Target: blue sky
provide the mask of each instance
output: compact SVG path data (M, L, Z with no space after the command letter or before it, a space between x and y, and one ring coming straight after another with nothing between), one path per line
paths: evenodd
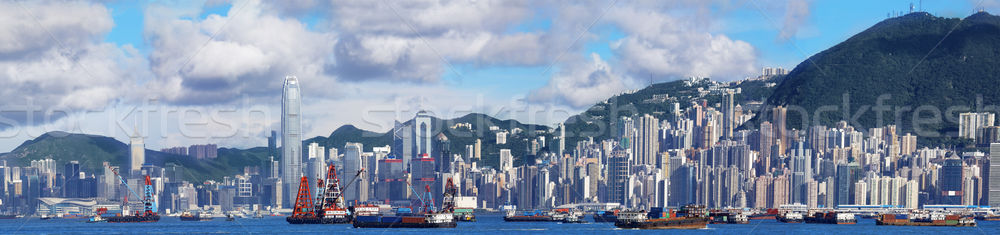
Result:
M132 108L202 111L261 109L273 118L280 109L281 81L286 75L297 75L303 85L306 136L326 135L341 125L352 124L364 129L383 131L396 119L412 117L414 109L430 109L444 118L459 116L469 112L500 113L500 118L552 125L616 93L644 86L650 77L660 82L700 75L728 81L756 75L762 66L792 68L803 60L899 12L907 12L912 1L892 0L876 1L764 0L702 1L625 1L599 0L594 2L498 1L272 1L238 0L228 1L128 1L0 3L17 21L0 26L2 31L19 33L0 39L1 49L25 56L21 58L0 58L0 70L18 72L0 75L0 93L29 98L30 105L67 110L69 118L23 125L25 129L0 129L0 149L9 148L48 131L56 130L113 136L126 140L128 128L108 125L119 122L150 126L147 141L153 148L209 142L238 147L258 146L280 120L262 117L257 124L247 124L236 117L218 118L231 124L202 126L208 133L233 131L239 135L207 140L192 138L184 132L184 115L152 120L148 117L129 116ZM944 17L966 17L981 2L987 11L999 11L996 1L967 1L924 0L922 10ZM0 105L21 105L15 98ZM26 94L34 89L47 94Z
M891 15L909 10L909 4L914 3L919 8L938 16L951 17L964 17L972 12L973 5L966 1L923 1L888 0L884 1L811 1L809 16L797 35L787 40L777 39L782 26L782 16L759 8L763 4L756 1L736 1L735 7L723 10L715 9L718 15L713 15L716 21L723 25L717 33L738 40L748 42L757 50L759 66L779 66L790 69L808 57L851 36ZM475 89L487 94L504 95L512 93L524 93L544 85L550 75L559 71L559 65L517 66L483 66L472 63L453 63L454 68L447 68L441 76L444 81L459 89ZM122 46L130 44L146 56L151 51L143 37L143 11L148 1L113 1L106 6L111 9L115 24L104 40ZM625 36L615 25L598 22L589 32L597 35L597 39L578 41L584 48L577 56L585 56L595 53L613 63L616 58L610 47L611 43ZM538 10L535 15L521 23L509 27L507 34L544 31L551 27L552 21L543 10ZM201 20L212 14L226 16L232 6L229 2L203 8L198 16ZM299 16L299 20L312 27L325 18L320 14L313 13Z

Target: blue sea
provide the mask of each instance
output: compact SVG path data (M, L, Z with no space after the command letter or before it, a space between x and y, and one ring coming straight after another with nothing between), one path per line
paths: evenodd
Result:
M978 221L978 227L920 227L876 226L874 220L862 219L855 225L797 224L785 224L770 220L752 220L750 224L740 225L727 225L709 224L707 229L689 230L624 230L615 228L611 223L568 224L535 222L504 222L501 215L494 214L477 215L479 222L460 222L457 228L413 229L385 229L381 228L363 229L353 228L350 224L327 225L291 225L286 223L283 217L268 217L261 219L248 218L226 221L222 218L203 222L181 221L175 217L164 217L157 223L114 224L110 223L86 223L84 219L59 219L41 220L37 218L0 220L0 234L210 234L343 234L366 234L370 235L387 234L551 234L892 234L896 235L911 234L938 234L942 235L963 234L1000 234L1000 221Z

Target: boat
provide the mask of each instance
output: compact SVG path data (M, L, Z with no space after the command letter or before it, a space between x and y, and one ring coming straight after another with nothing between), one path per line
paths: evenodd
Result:
M618 216L616 215L621 211L617 209L609 211L600 211L592 215L595 222L599 223L612 222L612 223L616 221Z
M1000 221L1000 215L989 214L986 214L982 215L974 216L975 220L990 221Z
M458 226L454 219L455 207L454 197L457 193L457 189L454 185L452 179L449 178L446 183L442 200L442 209L435 211L430 189L430 185L425 186L425 195L419 199L422 210L417 213L410 213L411 210L396 210L396 214L360 215L356 215L352 223L353 227L358 228L454 228Z
M909 226L940 226L963 227L975 227L976 223L975 219L954 214L930 213L915 213L910 215L904 214L882 214L876 221L876 225Z
M87 221L87 223L96 223L107 222L107 220L103 218L100 214L95 214L94 216L89 218Z
M672 210L666 211L662 208L652 208L648 213L644 210L640 211L623 211L618 214L618 219L615 223L616 227L624 229L699 229L706 228L709 222L709 218L704 206L685 206L682 210L676 213Z
M749 224L749 218L745 214L737 212L721 211L717 211L715 212L710 212L709 215L711 219L710 224Z
M309 188L308 177L302 176L298 192L295 202L294 209L291 216L286 217L286 221L291 224L321 224L323 220L314 213L314 207Z
M17 219L18 217L17 215L13 214L0 214L0 219Z
M295 214L285 219L292 224L340 224L351 223L353 217L351 212L345 206L339 179L336 173L335 166L331 164L328 168L327 175L325 180L317 180L317 195L315 207L311 211L300 213L307 210L303 208L296 209ZM308 185L308 180L304 178L300 185L300 194L306 193L298 196L308 198L309 193L307 187L303 193L301 185ZM364 170L360 170L346 187L350 187L362 173ZM304 202L303 206L308 206L312 208L312 202ZM296 204L297 208L301 205Z
M129 215L118 214L107 218L107 221L111 223L126 223L149 222L159 222L160 216L154 213L154 214Z
M453 215L456 220L462 222L474 222L476 221L476 217L472 208L455 208Z
M553 222L561 220L562 218L558 216L553 216L550 212L538 210L534 210L532 211L523 211L519 212L513 211L508 212L504 217L504 221L509 222Z
M804 220L803 215L798 212L790 211L776 216L776 220L779 222L788 223L802 223Z
M226 217L225 221L235 221L235 216L231 214L227 214Z
M213 219L209 213L205 212L196 213L192 213L187 211L184 211L179 217L181 221L210 221Z
M126 196L122 206L123 212L107 218L107 221L111 223L126 223L149 222L159 222L160 216L156 211L153 201L154 199L152 182L149 175L145 175L145 183L143 189L144 195L140 198L126 182L125 179L118 174L117 169L111 168L112 172L117 176L121 183L125 185L128 190L129 194L139 198L143 206L143 210L129 213L128 197Z
M561 208L552 210L553 220L564 223L588 223L585 219L585 213L574 209L566 208Z
M764 220L777 219L778 211L778 209L770 208L772 209L768 209L765 211L760 213L756 213L749 216L748 215L748 219L753 220Z
M857 219L853 213L837 212L816 212L811 215L804 218L804 223L834 224L857 224Z
M53 216L46 214L44 214L40 216L40 219L43 220L48 220L52 218L53 218Z

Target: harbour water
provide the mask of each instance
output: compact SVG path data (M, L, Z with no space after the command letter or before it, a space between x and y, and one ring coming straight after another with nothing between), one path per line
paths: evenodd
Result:
M457 228L437 229L362 229L354 228L349 224L327 225L293 225L286 223L284 217L268 217L260 219L248 218L239 218L234 221L227 221L223 218L217 218L211 221L181 221L176 217L164 217L157 223L85 223L86 219L58 219L42 220L38 218L0 220L0 234L204 234L208 233L223 234L327 234L331 233L346 234L435 234L565 234L893 234L1000 234L1000 221L977 221L978 227L922 227L900 226L876 226L873 219L860 219L856 225L806 224L791 224L779 223L773 220L753 220L748 224L709 224L707 229L689 230L624 230L615 228L612 223L593 223L591 217L587 216L588 224L564 224L548 222L504 222L500 214L481 214L477 216L478 222L460 222Z

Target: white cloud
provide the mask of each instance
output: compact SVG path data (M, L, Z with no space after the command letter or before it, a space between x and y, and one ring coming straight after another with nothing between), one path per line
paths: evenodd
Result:
M284 18L268 10L257 1L240 1L233 4L226 16L211 15L202 20L181 17L186 11L179 13L172 8L161 6L150 6L146 11L145 36L153 48L150 58L152 70L156 76L156 81L148 86L150 90L160 90L159 94L169 102L180 104L215 104L233 102L238 97L244 95L263 98L275 98L280 94L282 79L287 75L295 75L314 84L328 84L334 81L322 72L336 40L333 33L309 31L305 24L293 18ZM305 90L317 96L326 94L331 91L306 86Z
M129 94L141 77L146 74L145 59L130 47L120 47L100 41L113 25L109 11L102 5L84 2L68 1L13 2L5 1L0 3L0 34L0 82L0 96L6 97L0 104L3 117L11 119L17 125L5 125L0 128L6 128L10 126L40 124L53 121L70 113L82 110L102 108L109 102ZM36 111L49 113L27 115Z
M591 54L591 61L577 61L563 67L559 73L554 75L545 87L534 91L529 96L529 100L542 103L549 102L559 104L567 104L572 107L580 108L589 106L608 97L600 94L612 94L620 92L636 85L629 79L612 71L610 66L596 54Z

